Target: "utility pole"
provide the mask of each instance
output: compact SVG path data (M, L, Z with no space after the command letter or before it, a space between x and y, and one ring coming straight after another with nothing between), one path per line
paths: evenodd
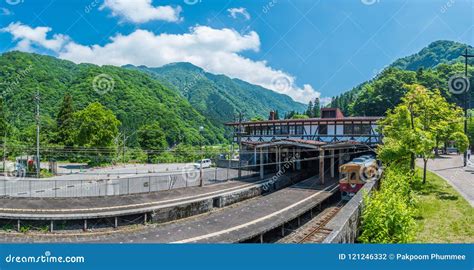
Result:
M465 112L464 131L466 136L470 136L468 134L468 119L469 115L468 111L470 107L470 90L471 89L467 88L464 94L465 96L465 104L464 108ZM468 54L468 49L466 45L465 52L465 53L461 55L465 58L465 78L469 81L470 81L469 77L468 76L468 62L469 58L474 58L474 55L472 55ZM463 159L465 168L467 165L467 149L464 153L464 157ZM467 84L470 85L469 83Z
M239 112L239 121L237 133L237 140L239 147L239 160L238 175L238 179L241 179L242 173L242 147L241 142L242 128L242 112Z
M122 161L124 165L125 163L125 146L126 142L125 129L123 132L123 140L122 155Z
M4 133L3 150L3 172L5 177L6 171L6 152L7 148L6 150L7 139L7 135L6 126L5 129Z
M200 177L200 182L199 186L202 187L203 187L203 158L202 154L203 136L202 134L204 130L204 127L202 126L199 127L199 132L201 136L200 141L200 163L199 169Z
M35 97L36 107L36 157L37 161L36 170L36 174L37 178L40 178L40 95L39 88L37 88L37 92Z

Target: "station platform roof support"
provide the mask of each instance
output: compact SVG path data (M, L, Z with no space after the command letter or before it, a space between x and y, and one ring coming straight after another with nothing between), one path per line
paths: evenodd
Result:
M242 153L253 153L253 161L255 166L259 168L260 174L260 178L264 178L264 166L270 164L276 164L276 172L282 171L282 164L289 161L288 156L290 156L296 164L309 160L318 160L318 169L320 182L324 185L325 177L326 160L330 162L329 169L331 178L334 178L336 174L336 159L339 166L341 162L348 161L353 153L375 151L367 145L356 141L342 141L334 143L329 143L320 141L297 139L291 139L286 139L274 140L269 142L261 141L242 141ZM274 163L269 163L269 154L273 155ZM309 154L304 158L301 156L302 150ZM282 160L282 153L287 153L286 160Z

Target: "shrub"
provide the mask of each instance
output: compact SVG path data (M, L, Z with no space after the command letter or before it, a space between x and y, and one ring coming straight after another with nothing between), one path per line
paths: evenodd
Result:
M365 243L406 243L412 241L414 237L416 224L414 218L415 211L414 204L410 183L413 176L393 168L387 168L379 191L375 191L371 196L365 196L364 201L365 206L362 215L362 233L358 240Z

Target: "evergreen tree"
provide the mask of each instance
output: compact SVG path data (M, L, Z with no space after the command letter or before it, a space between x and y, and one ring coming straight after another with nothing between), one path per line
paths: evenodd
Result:
M72 97L70 94L66 94L63 99L57 118L58 138L58 142L66 146L73 146L73 139L72 135L74 132L74 110Z
M313 115L313 105L312 101L309 101L308 107L306 113L306 114L308 117L312 117Z
M313 109L312 117L317 118L321 117L321 110L320 99L318 98L316 98L314 102Z
M280 118L279 119L279 114L278 110L275 110L275 120L279 120Z

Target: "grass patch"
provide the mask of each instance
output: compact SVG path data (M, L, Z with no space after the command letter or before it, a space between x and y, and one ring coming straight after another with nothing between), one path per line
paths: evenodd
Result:
M416 181L413 185L415 193L417 210L416 220L418 227L414 243L474 243L474 208L454 189L445 180L433 173L427 172L427 181L424 186L420 180ZM421 171L418 171L418 179L421 178Z

